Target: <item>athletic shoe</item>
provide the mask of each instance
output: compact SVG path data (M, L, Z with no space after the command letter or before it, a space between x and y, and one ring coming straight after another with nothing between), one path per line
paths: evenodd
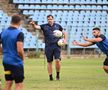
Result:
M60 80L60 77L58 76L56 76L56 80Z
M53 77L50 77L49 80L52 81L53 81Z

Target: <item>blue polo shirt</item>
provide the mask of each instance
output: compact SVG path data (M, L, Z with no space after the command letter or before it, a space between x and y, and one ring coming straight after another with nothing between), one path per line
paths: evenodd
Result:
M40 25L41 29L43 32L45 39L45 44L46 46L49 45L56 43L57 43L57 42L60 38L54 36L53 33L54 30L58 30L62 31L63 29L59 24L55 23L52 25L52 26L47 23L48 24L44 24Z
M108 56L108 39L102 34L99 36L98 37L102 38L102 41L100 42L96 42L93 44L96 44L102 52Z
M23 65L23 61L19 55L18 56L17 47L17 42L19 41L23 42L24 36L22 32L16 28L14 27L10 27L5 30L3 30L3 31L0 35L0 42L2 43L3 53L3 64L5 64L19 66Z

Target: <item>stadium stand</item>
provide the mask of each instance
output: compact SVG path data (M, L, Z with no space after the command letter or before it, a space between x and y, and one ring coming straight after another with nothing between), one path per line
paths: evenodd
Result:
M37 37L35 36L34 36L24 28L20 27L19 29L24 33L24 47L25 49L30 48L36 48L38 46L38 48L44 48L44 43L43 42L39 40L40 41L37 41ZM0 11L0 32L1 32L10 25L11 17L10 17L5 13L1 10ZM40 43L36 43L36 41L38 42ZM37 45L37 44L38 44L39 45Z
M103 33L107 36L108 36L107 30L106 30L108 27L108 0L25 0L14 0L13 2L17 5L19 6L17 7L23 11L23 14L30 15L34 18L32 19L39 22L38 24L42 24L42 23L46 22L45 17L49 14L50 14L54 15L55 19L55 21L59 23L64 27L66 27L66 31L67 30L70 37L69 43L69 47L72 48L77 48L74 46L72 46L71 42L72 42L74 38L76 38L80 37L78 40L78 41L82 41L81 38L81 32L82 33L83 33L89 37L92 37L91 32L92 28L95 27L99 27L101 28ZM96 46L93 46L89 48L96 48ZM79 48L81 48L80 46Z
M29 17L33 19L33 20L38 22L38 24L42 24L47 22L46 17L47 15L51 14L55 17L55 21L63 26L64 30L66 30L67 31L69 35L68 44L69 48L83 48L79 46L74 46L73 47L72 42L75 38L79 41L84 42L82 39L82 34L83 34L91 38L92 36L91 31L93 27L99 27L102 29L102 33L106 35L108 38L108 4L108 0L13 0L13 2L16 6L16 7L22 11L22 14L29 15L31 16ZM36 46L36 40L34 36L31 36L27 30L24 30L24 33L28 33L24 35L26 36L24 37L28 36L27 37L25 40L25 48L35 48ZM44 43L39 44L40 49L41 48L44 48ZM10 24L9 23L7 20L6 22L1 20L2 22L6 23ZM95 44L94 46L88 48L96 48ZM2 13L0 14L1 16L2 14Z

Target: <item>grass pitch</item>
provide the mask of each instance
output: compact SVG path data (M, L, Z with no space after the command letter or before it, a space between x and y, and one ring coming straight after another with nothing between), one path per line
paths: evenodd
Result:
M47 69L46 65L44 68L44 60L42 58L38 59L26 59L25 64L25 77L24 86L24 90L108 90L108 75L104 72L102 68L103 64L104 58L100 57L102 58L88 57L90 58L82 58L78 57L80 58L73 58L69 59L63 58L63 59L61 63L62 67L61 68L61 80L59 81L53 80L55 81L49 81L47 70ZM4 85L3 69L2 64L0 64L0 71L2 82L2 88ZM54 80L56 75L55 72L54 62L53 64L53 74ZM1 60L0 62L1 63Z

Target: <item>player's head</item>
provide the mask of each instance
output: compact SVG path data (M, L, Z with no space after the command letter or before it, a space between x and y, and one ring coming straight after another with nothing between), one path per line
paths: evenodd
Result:
M54 17L52 15L48 15L47 18L49 24L52 25L54 22Z
M93 28L92 33L94 36L95 37L99 36L100 34L100 28L96 27L97 28Z
M20 15L13 15L11 21L12 26L13 25L20 26L22 22L22 19Z

